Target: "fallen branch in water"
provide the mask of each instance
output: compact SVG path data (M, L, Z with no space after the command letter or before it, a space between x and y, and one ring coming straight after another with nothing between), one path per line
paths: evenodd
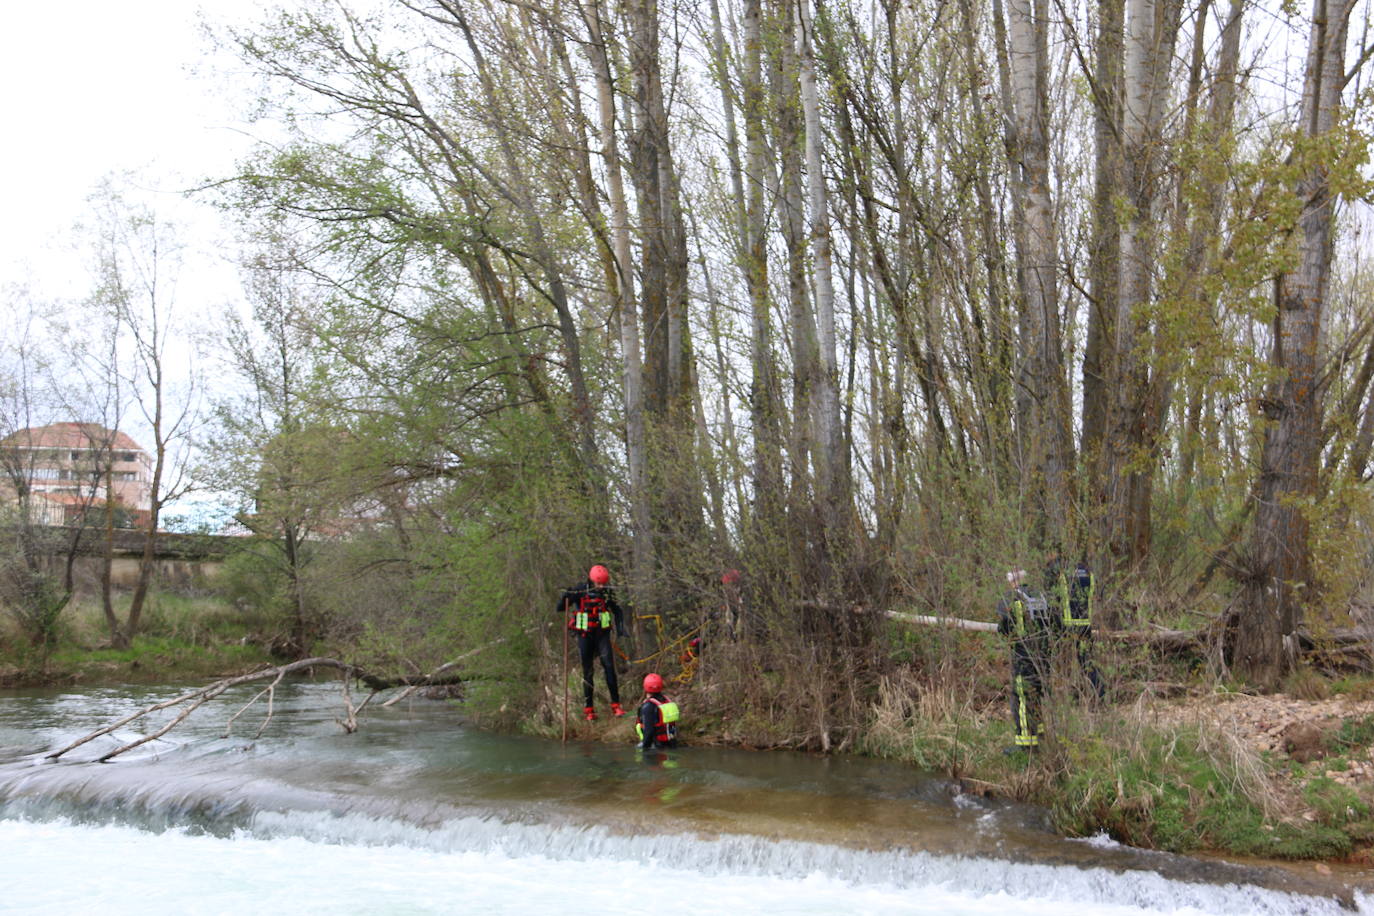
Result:
M488 648L505 642L509 637L501 637L466 652L423 676L386 677L366 670L354 664L330 657L314 657L225 678L167 700L152 704L88 734L58 750L46 755L46 759L57 759L72 750L152 713L179 706L186 706L171 721L156 731L120 747L98 758L98 762L104 762L165 735L201 706L235 686L270 679L270 683L232 715L226 724L224 737L228 737L233 723L265 695L267 699L267 713L254 736L254 740L262 734L274 713L275 689L287 675L319 668L338 670L343 678L344 718L335 721L350 734L358 729L357 715L380 691L397 687L406 687L402 693L382 705L388 706L422 687L457 684L465 680L464 676L452 671L460 662ZM372 691L361 704L354 706L349 685L351 680L358 680ZM538 626L525 629L526 634Z
M103 762L158 738L186 719L194 710L234 686L270 678L275 679L265 692L269 692L286 674L317 668L327 668L339 670L347 676L352 675L362 678L364 672L356 666L333 658L314 657L223 679L168 700L152 704L88 734L53 753L46 755L46 759L56 759L70 751L154 712L189 703L171 722L155 732L108 753L97 759ZM234 719L255 702L255 698L236 714Z
M439 675L453 668L460 662L490 647L506 642L508 637L502 637L471 650L436 668L428 675L418 681L405 684L406 689L383 703L383 707L389 707L412 694L418 689L428 686L441 686L445 684L461 682L461 677L455 677L451 679L441 679ZM389 686L403 686L399 682ZM528 628L525 632L532 632L534 628Z

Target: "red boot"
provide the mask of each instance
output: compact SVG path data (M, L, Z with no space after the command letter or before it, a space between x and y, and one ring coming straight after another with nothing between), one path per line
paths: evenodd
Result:
M584 709L584 718L588 721L593 721L597 718L594 707L590 706L586 706Z
M625 713L620 703L614 701L611 705L612 714L616 717L623 717Z

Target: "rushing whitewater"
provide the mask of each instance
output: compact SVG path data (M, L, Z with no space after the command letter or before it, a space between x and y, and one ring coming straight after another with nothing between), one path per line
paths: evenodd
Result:
M1036 810L953 794L945 783L888 763L694 748L643 757L628 745L570 745L484 733L461 727L451 706L432 702L372 711L354 736L339 733L337 699L328 685L291 687L264 736L250 741L261 719L236 723L239 736L222 737L233 700L153 744L105 765L89 762L134 734L104 738L55 763L42 755L106 719L172 694L153 690L0 693L0 909L6 912L213 913L247 912L490 913L745 913L1258 913L1374 913L1367 896L1281 870L1213 863L1126 849L1106 841L1070 842L1050 834Z

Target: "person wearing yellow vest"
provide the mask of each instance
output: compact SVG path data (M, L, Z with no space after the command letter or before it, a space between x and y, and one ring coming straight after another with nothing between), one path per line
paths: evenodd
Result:
M639 708L636 724L636 732L641 749L677 747L677 724L680 714L677 704L667 699L662 692L664 685L662 677L656 673L650 673L644 677L643 686L646 695Z
M558 607L561 614L569 614L567 627L576 634L583 675L584 716L589 722L596 719L593 697L593 670L595 658L599 656L611 701L611 713L618 718L625 714L620 702L613 652L612 628L617 636L625 636L622 611L609 588L610 574L604 565L591 566L585 583L566 590L560 599Z
M1073 640L1080 669L1099 699L1105 697L1105 685L1093 661L1091 623L1096 587L1095 579L1084 558L1070 571L1062 563L1059 550L1053 549L1046 566L1044 579L1046 591L1050 597L1052 624L1057 632Z

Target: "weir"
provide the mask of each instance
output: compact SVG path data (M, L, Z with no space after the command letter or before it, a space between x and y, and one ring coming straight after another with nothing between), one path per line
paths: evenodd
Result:
M385 912L527 912L542 900L571 913L643 908L653 885L674 887L658 912L1031 912L1366 913L1374 913L1358 873L1329 879L1271 866L1236 865L1124 848L1107 840L1068 841L1048 831L1043 811L954 793L947 783L883 761L693 748L645 757L626 745L571 745L465 729L446 705L423 701L368 713L364 730L345 736L333 721L339 703L334 685L292 685L262 738L221 737L233 701L111 764L90 762L129 734L100 739L68 761L46 762L42 753L99 722L178 690L10 691L0 700L0 877L35 909L57 906L57 883L35 880L50 859L74 867L62 851L80 847L80 864L116 887L141 866L159 874L169 895L203 893L166 867L174 861L212 888L224 876L224 907L255 882L263 895L308 873L373 886L358 901ZM323 911L336 890L322 878L318 901L292 899L293 910Z

